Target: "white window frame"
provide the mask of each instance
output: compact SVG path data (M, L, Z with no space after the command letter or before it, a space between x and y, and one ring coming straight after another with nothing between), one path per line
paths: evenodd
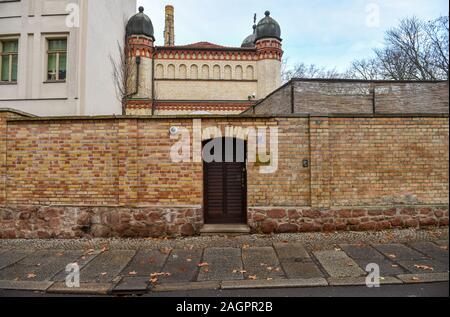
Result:
M66 82L67 78L69 62L68 64L68 54L69 40L69 36L67 35L47 35L49 36L45 36L45 82L52 83L57 83ZM49 49L49 42L53 40L66 40L66 49L67 50L63 51L52 52L52 54L56 54L56 80L48 79L49 64L48 66L49 54L50 54ZM66 56L66 75L65 79L59 79L59 57L61 53L62 53L65 52Z
M0 75L2 71L2 65L1 60L4 55L9 55L9 69L8 80L6 81L2 81L0 76L0 83L13 83L11 84L17 83L18 79L18 78L14 81L12 79L12 73L13 57L15 54L18 58L19 56L19 45L20 45L19 41L19 37L0 37ZM11 42L16 40L18 48L17 53L12 53L4 54L3 51L3 43L6 42ZM19 66L20 65L17 65L17 70ZM18 73L17 72L17 77L18 77Z

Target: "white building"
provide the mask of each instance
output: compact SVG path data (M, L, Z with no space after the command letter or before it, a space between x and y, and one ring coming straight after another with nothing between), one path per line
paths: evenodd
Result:
M124 45L126 20L136 12L136 0L0 0L0 108L11 108L41 116L84 115L101 115L122 114L122 106L116 92L112 74L113 69L110 57L117 60L119 55L118 44Z

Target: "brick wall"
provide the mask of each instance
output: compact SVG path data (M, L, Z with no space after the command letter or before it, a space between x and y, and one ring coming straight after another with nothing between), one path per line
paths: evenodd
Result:
M1 175L0 198L0 237L97 237L120 236L133 237L193 235L201 228L203 221L203 177L202 163L190 162L173 164L170 158L170 149L176 140L170 140L169 127L175 126L193 131L193 117L142 118L48 119L7 120L3 117L0 123L2 134L0 141ZM217 125L224 135L225 127L279 127L279 169L273 174L259 174L260 164L248 163L248 212L249 224L255 232L281 232L374 229L448 224L448 115L422 117L321 116L269 117L211 117L202 119L202 129ZM308 160L309 167L303 167L303 160Z
M374 81L332 80L314 80L294 79L280 88L267 98L263 100L253 108L248 110L245 114L309 114L380 114L449 113L449 89L448 82L396 82Z

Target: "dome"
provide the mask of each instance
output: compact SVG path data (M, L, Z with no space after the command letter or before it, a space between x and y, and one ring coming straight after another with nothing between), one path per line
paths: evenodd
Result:
M277 21L270 17L270 13L271 12L267 11L265 12L265 16L258 24L256 30L256 40L258 40L266 38L275 38L281 41L281 30L280 26Z
M255 47L256 35L256 25L254 25L253 28L253 34L249 35L243 42L241 46L243 48L251 48Z
M139 13L130 18L126 26L126 36L128 37L132 35L143 35L152 38L154 41L154 30L153 25L150 19L144 12L144 8L141 6L139 9Z

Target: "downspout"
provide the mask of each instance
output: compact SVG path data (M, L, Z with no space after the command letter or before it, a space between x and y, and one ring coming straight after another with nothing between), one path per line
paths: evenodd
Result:
M155 47L153 52L152 55L152 75L151 79L152 91L152 106L151 115L153 116L155 112L156 103L155 86L155 59L157 51L157 47Z

